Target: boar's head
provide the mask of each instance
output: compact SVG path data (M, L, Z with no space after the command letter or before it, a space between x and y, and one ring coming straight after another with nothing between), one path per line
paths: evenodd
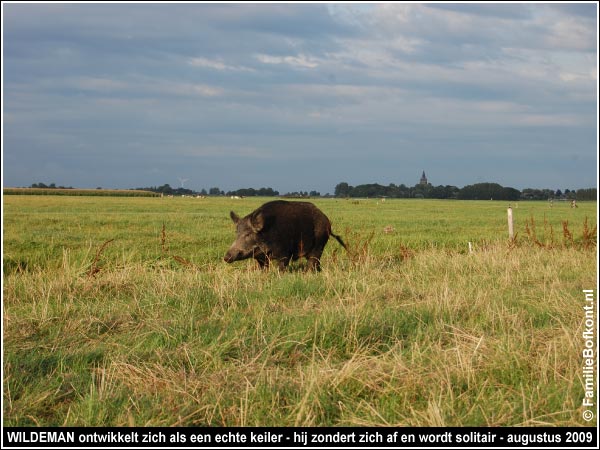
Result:
M261 231L265 228L265 220L262 214L255 212L241 219L235 212L231 211L230 216L236 227L237 237L225 255L224 260L228 263L257 256L265 253L264 248L264 243L260 235Z

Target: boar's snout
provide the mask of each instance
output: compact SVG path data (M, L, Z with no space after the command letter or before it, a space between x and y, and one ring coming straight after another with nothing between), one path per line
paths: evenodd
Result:
M232 263L232 262L241 260L246 259L252 255L252 252L246 252L242 249L237 246L232 246L226 253L224 257L224 261L228 263Z
M228 263L231 263L239 259L240 254L241 253L230 249L225 255L224 257L224 261Z

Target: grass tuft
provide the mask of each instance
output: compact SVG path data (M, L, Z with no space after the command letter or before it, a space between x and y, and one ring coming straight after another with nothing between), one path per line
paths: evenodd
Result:
M4 344L4 425L37 426L592 426L581 418L583 391L581 373L582 289L594 289L596 281L595 228L586 217L594 206L581 203L577 210L547 211L546 226L532 234L540 203L519 206L526 223L517 222L525 237L509 247L496 226L505 226L505 208L499 203L389 201L378 205L365 199L359 205L320 199L319 204L352 248L350 254L329 243L324 254L321 273L262 271L250 260L228 266L221 259L235 233L226 214L231 207L226 199L211 199L199 206L180 199L100 199L60 197L42 214L39 209L51 197L13 196L5 199ZM568 219L561 244L550 227L558 228ZM584 230L565 243L565 230ZM94 253L91 241L105 243ZM395 233L383 232L386 225L393 224ZM262 201L244 205L249 212ZM50 227L51 237L38 238ZM112 218L100 226L98 217Z

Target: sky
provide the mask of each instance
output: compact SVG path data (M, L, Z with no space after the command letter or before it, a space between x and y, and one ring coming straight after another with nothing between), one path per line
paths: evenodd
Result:
M27 186L40 182L82 188L130 188L166 185L197 190L271 187L281 193L312 190L332 194L338 182L417 185L423 170L432 184L462 186L482 182L494 182L517 188L579 189L597 186L598 56L597 3L376 3L354 4L330 3L145 3L58 4L2 2L2 132L3 186Z

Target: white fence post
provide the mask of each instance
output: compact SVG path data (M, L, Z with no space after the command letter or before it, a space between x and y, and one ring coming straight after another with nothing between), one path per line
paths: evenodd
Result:
M513 219L512 208L509 206L507 211L508 215L508 226L509 238L511 241L514 240L514 234Z

